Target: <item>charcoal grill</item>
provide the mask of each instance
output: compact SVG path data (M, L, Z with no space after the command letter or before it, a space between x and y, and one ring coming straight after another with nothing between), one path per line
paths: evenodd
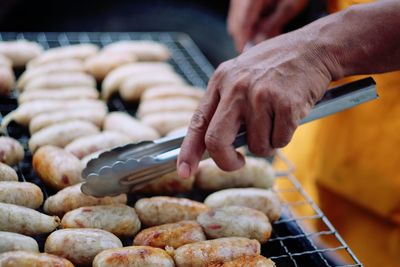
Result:
M262 246L262 254L274 260L278 267L304 266L308 267L319 266L363 266L322 212L306 193L297 180L293 175L293 166L280 152L276 160L284 163L285 169L279 171L276 189L283 203L283 213L281 218L273 224L273 234L268 243ZM25 39L38 42L46 49L55 47L81 43L92 43L102 46L120 40L153 40L163 43L168 46L172 54L170 62L174 67L189 83L199 87L205 88L210 77L214 70L210 64L189 36L183 33L173 32L124 32L102 33L92 32L88 33L80 32L52 33L20 33L2 32L0 36L0 40L8 40ZM34 172L31 165L32 156L27 148L27 144L29 137L29 131L12 122L7 129L7 134L19 140L24 146L26 153L24 160L16 167L20 180L32 182L38 185L43 191L45 198L55 193L44 185ZM123 102L119 96L113 96L108 103L110 111L125 111L135 116L137 106ZM17 107L16 93L9 97L0 99L0 115L4 116ZM196 190L178 195L201 201L207 196L207 192ZM42 252L46 235L36 237ZM129 196L129 203L133 204L141 195ZM122 240L125 245L130 245L132 240ZM314 230L309 225L317 226L318 231Z

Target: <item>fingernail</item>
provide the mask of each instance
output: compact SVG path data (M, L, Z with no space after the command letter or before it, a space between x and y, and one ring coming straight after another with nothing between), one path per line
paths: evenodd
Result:
M183 178L189 178L190 176L190 166L185 162L183 162L179 164L178 173L179 176Z

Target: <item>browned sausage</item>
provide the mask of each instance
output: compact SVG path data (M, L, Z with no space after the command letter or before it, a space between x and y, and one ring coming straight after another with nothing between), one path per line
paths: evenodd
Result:
M177 248L187 244L206 240L205 236L202 229L199 224L194 221L182 221L180 222L151 227L143 230L137 234L133 242L133 245L141 245L162 248L168 247Z
M39 208L43 202L43 194L40 188L36 185L32 183L27 182L9 181L2 181L0 184L0 202L5 203L13 204L30 208L35 209Z
M24 150L22 146L18 141L13 138L4 136L0 136L0 162L2 162L8 165L13 166L17 164L21 161L23 160L24 154Z
M72 263L66 259L53 255L45 253L40 253L24 251L9 251L11 252L1 253L0 256L0 266L9 267L13 266L24 267L33 267L31 266L40 267L75 267Z

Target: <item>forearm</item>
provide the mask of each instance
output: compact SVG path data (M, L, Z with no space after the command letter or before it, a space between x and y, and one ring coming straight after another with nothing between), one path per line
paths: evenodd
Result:
M317 55L322 58L333 79L339 79L350 75L379 73L392 71L400 69L400 1L396 0L389 1L380 1L372 4L358 5L343 11L319 20L301 29L305 34L310 44Z

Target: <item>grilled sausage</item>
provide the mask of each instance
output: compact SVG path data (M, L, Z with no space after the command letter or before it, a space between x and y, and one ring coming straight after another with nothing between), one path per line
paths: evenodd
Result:
M9 232L0 231L0 253L11 251L19 250L35 252L39 252L38 244L35 239L34 239L30 237L15 233Z
M40 253L24 251L13 251L0 254L0 266L4 266L33 267L31 266L40 267L74 267L74 265L69 261L63 258L53 255L45 253Z
M199 88L186 85L160 85L162 86L157 86L149 88L142 94L141 101L170 98L178 97L182 97L189 98L195 100L200 100L203 96L205 91Z
M103 230L86 228L88 229L66 229L58 230L50 234L46 240L44 248L45 252L65 258L69 260L74 264L87 266L92 264L94 257L103 250L122 247L121 241L115 235Z
M196 109L198 105L199 101L191 98L183 97L172 97L174 98L156 99L152 100L142 101L141 102L138 109L137 114L138 117L143 117L147 115L156 113L173 112L191 112L193 113Z
M37 57L43 52L43 48L37 43L24 40L18 40L16 41L4 41L0 42L0 53L10 59L12 62L13 67L24 67L27 63L29 61Z
M56 190L60 190L66 187L79 183L83 181L81 174L83 167L79 159L70 153L60 148L52 146L43 146L37 150L33 157L32 162L33 168L37 174L46 185Z
M82 158L81 161L82 166L86 167L88 163L91 159L97 158L100 154L108 150L106 149L102 150L100 150L90 154Z
M99 108L81 108L74 110L73 109L69 110L54 111L46 113L40 114L34 117L29 124L29 128L31 135L42 129L46 127L57 123L70 121L73 120L81 120L90 122L100 128L102 125L107 113L106 108L105 110L103 106Z
M15 170L11 167L5 164L0 162L0 181L18 181L18 176Z
M137 61L136 56L130 54L115 52L103 52L92 56L86 59L84 63L85 69L87 72L91 74L99 81L103 80L109 72L118 67L123 65Z
M114 131L104 131L97 134L85 136L76 139L70 143L65 147L65 150L71 153L80 159L88 155L97 151L102 150L121 145L129 143L130 141L129 137L121 133Z
M249 266L256 267L276 267L275 263L271 260L259 255L255 256L246 256L240 257L230 261L208 265L208 267L245 267Z
M111 53L111 52L124 54L129 55L133 55L139 59L137 60L144 61L164 61L169 59L170 55L168 48L165 45L158 42L151 41L145 40L147 41L141 40L140 41L134 40L126 40L112 43L104 47L103 51L107 53Z
M246 157L246 162L245 166L238 170L233 172L225 172L218 168L218 167L212 159L208 159L200 162L198 171L196 175L195 184L198 187L205 190L217 190L234 187L251 187L268 188L272 187L274 180L274 172L270 164L264 159L252 157Z
M187 192L191 190L193 186L194 182L194 176L188 177L190 178L183 179L178 176L176 171L171 173L163 175L160 179L155 180L143 187L136 191L137 192L154 195L169 195L179 193Z
M190 243L198 242L206 240L204 233L202 229L199 224L194 221L182 221L180 222L151 227L143 230L137 234L133 242L133 245L139 245L155 247L162 248L168 247L177 248Z
M271 235L272 228L268 218L265 214L260 211L246 207L236 206L225 206L227 207L216 208L209 211L201 213L197 218L197 222L201 225L206 234L210 238L233 237L244 237L258 240L261 244L266 243Z
M14 87L15 79L14 73L10 67L4 66L0 66L0 94L1 96L5 96L9 95L13 88Z
M34 235L52 232L59 226L60 220L57 216L49 216L32 209L24 207L11 204L0 203L0 231L6 231L19 233L29 235Z
M63 88L59 88L58 90L54 90L40 89L22 92L18 98L18 103L20 104L31 101L38 100L48 99L49 100L65 100L88 99L96 99L100 96L98 92L95 88L89 87L67 87Z
M273 222L280 218L281 212L281 206L280 201L278 195L274 191L270 190L255 188L238 188L236 189L227 189L215 192L216 193L211 194L205 199L204 203L209 206L214 208L217 207L229 206L233 205L238 206L243 206L255 209L260 211L267 215L270 221Z
M149 267L153 266L162 267L174 267L175 265L173 259L162 249L143 246L132 246L116 249L112 249L106 250L98 254L95 258L93 262L93 267L116 267L120 266L139 267Z
M178 84L176 85L181 85L185 84L184 80L177 74L171 71L162 71L164 72L151 73L147 73L139 76L132 76L123 81L119 90L120 95L123 100L128 101L135 101L139 100L143 92L147 89L153 86L168 84L171 85Z
M137 142L145 140L153 140L159 138L160 136L157 131L126 113L122 112L110 112L106 117L104 121L103 128L105 130L115 131L120 132L128 136L132 142Z
M24 103L15 110L6 115L2 121L1 125L3 128L8 125L9 121L14 121L23 126L28 126L32 118L40 114L54 111L67 110L75 110L89 108L95 108L100 109L107 110L107 107L103 101L90 99L80 99L78 100L38 100Z
M97 53L99 49L96 45L92 44L76 44L78 45L73 45L54 48L48 50L44 52L38 57L31 61L27 64L27 68L29 69L52 62L55 62L70 59L74 59L83 60Z
M9 181L0 182L0 202L5 203L13 204L30 208L35 209L39 208L43 202L43 194L40 188L36 185L32 183L27 182Z
M45 76L50 73L63 72L83 72L84 70L83 64L81 60L73 59L69 59L51 63L45 64L41 66L34 68L27 69L19 78L17 82L17 89L23 89L29 81L37 77L41 76Z
M151 226L177 222L184 220L193 220L202 212L208 210L208 207L202 203L195 201L183 198L167 197L154 197L150 198L143 198L137 201L135 205L135 209L141 221L144 225Z
M47 198L44 204L44 211L49 214L59 215L61 216L67 212L74 209L86 206L108 205L111 204L127 204L127 198L126 194L122 194L114 197L108 197L98 198L86 195L82 193L80 188L82 184L77 184L72 186L67 187L61 190L54 195Z
M99 129L93 124L87 121L79 120L72 120L70 121L62 122L54 124L40 130L33 135L31 137L28 144L30 151L35 152L39 148L46 145L51 145L61 147L65 146L74 140L80 137L91 135L99 133Z
M24 91L28 91L46 88L51 88L76 87L96 87L96 82L92 76L88 74L81 72L62 72L58 73L51 73L44 76L39 76L30 80L25 86Z
M155 129L162 135L165 135L170 132L176 129L188 126L190 123L193 113L194 112L166 112L162 113L156 113L145 116L142 118L142 122Z
M185 245L175 250L174 258L177 267L190 267L194 266L199 267L206 267L211 264L228 261L244 256L255 256L260 254L260 243L256 240L252 240L240 237L229 237L227 238L223 238L193 243Z
M151 73L155 74L161 71L173 71L172 66L166 63L156 62L140 62L138 63L134 63L121 66L115 69L108 74L105 78L102 84L102 90L101 94L104 99L108 99L113 93L117 92L121 85L126 79L130 77L139 76L145 73Z
M96 228L108 231L118 236L133 236L140 230L141 224L139 219L134 209L126 205L118 204L112 205L90 206L83 207L67 212L63 217L61 223L61 228Z
M23 160L24 156L24 150L22 146L18 141L13 138L5 136L1 136L0 139L0 162L2 162L8 165L12 166L16 165L21 161Z

